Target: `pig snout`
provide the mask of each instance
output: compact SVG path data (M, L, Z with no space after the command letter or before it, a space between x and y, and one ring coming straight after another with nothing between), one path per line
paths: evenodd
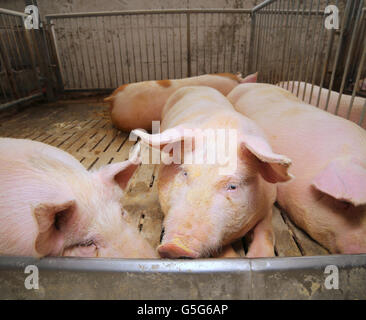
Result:
M173 240L165 242L158 247L157 250L161 258L197 258L201 255L196 251L187 246L180 238L173 238Z

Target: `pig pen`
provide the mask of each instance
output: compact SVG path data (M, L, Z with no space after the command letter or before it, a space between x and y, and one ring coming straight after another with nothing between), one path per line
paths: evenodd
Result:
M152 79L180 78L208 73L241 71L243 75L259 70L259 81L273 83L290 80L304 81L354 96L362 96L366 93L357 84L366 76L364 59L366 54L364 1L336 2L340 9L340 30L322 28L325 17L324 10L329 1L281 1L266 1L252 9L187 9L57 14L46 16L43 27L26 29L22 23L29 15L0 8L1 38L1 67L0 136L37 140L60 148L72 154L89 170L110 163L126 160L133 141L128 141L129 134L115 129L110 121L108 107L101 99L121 84ZM241 258L232 259L158 260L59 258L0 257L0 298L31 299L229 299L319 299L323 298L342 299L366 298L366 255L333 255L293 224L281 208L274 206L273 224L276 238L275 249L276 257L269 259L245 259L246 244L244 238L232 245ZM158 201L156 187L157 165L140 165L130 182L124 204L132 224L156 247L161 240L163 216ZM39 290L27 290L24 285L27 265L37 265L40 274ZM336 266L339 273L339 290L327 289L325 283L327 266ZM363 124L366 103L358 123ZM301 51L309 47L311 52Z

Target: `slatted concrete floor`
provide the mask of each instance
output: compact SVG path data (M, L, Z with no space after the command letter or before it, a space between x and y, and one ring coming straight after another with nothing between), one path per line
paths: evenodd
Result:
M106 164L126 160L130 149L135 142L128 140L128 134L121 132L114 128L109 119L107 105L96 100L85 99L77 100L59 101L55 103L43 103L35 104L18 112L0 113L0 137L24 138L35 140L60 148L72 154L88 169L97 168ZM156 178L158 170L157 165L141 165L132 178L128 188L127 195L123 201L125 209L128 213L127 220L131 223L155 246L159 244L161 236L163 216L158 202ZM273 222L276 240L276 255L281 256L320 255L329 254L326 250L299 229L294 226L288 218L285 213L274 207L274 215ZM240 256L245 256L245 240L237 242L233 247Z

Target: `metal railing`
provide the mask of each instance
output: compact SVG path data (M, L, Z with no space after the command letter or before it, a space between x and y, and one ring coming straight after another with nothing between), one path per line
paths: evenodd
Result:
M159 10L103 12L49 15L45 17L51 28L54 42L56 46L65 90L80 90L111 89L125 83L156 79L181 78L207 73L241 71L247 74L247 58L249 53L250 19L251 10L241 9L179 9L175 10Z
M352 120L365 127L366 102L360 106L363 101L358 98L357 114L358 120L352 114L355 101L357 95L366 96L366 66L365 61L366 43L365 30L366 12L364 0L346 1L329 1L311 0L307 1L283 0L271 0L265 2L253 9L252 15L251 40L251 50L247 68L252 72L259 71L259 81L279 84L283 87L290 88L293 93L304 100L308 97L306 101L333 113L342 115L347 118L353 117ZM339 30L332 29L328 30L325 26L326 15L324 9L330 4L336 5L340 9ZM343 106L341 111L342 98L343 94L347 94L347 111ZM336 102L331 101L331 90L339 92ZM300 92L300 81L308 84ZM314 86L318 86L317 97L314 97ZM311 92L306 96L306 90ZM324 92L323 88L330 89Z
M4 9L0 9L0 102L0 110L13 105L43 96L42 85L40 77L40 62L41 58L34 30L29 30L25 29L23 19L29 15L23 13Z

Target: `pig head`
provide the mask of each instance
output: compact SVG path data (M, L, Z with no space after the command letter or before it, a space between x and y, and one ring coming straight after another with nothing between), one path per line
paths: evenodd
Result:
M199 134L185 130L191 123L185 123L167 129L159 134L149 134L140 130L132 131L152 147L162 149L164 155L171 155L171 150L178 146L176 150L181 150L182 159L168 163L161 163L158 178L159 201L165 216L164 223L164 236L158 250L160 256L171 258L183 257L198 258L215 254L224 246L243 236L250 231L254 231L254 239L249 250L249 257L274 256L271 220L272 207L276 196L275 183L288 181L291 177L288 172L290 161L287 157L274 153L256 125L248 119L223 105L207 116L210 128L220 128L223 122L230 125L222 129L236 128L238 133L233 153L229 155L229 163L235 163L235 169L229 173L220 171L223 167L219 162L207 163L207 155L214 146L208 143L197 143ZM208 99L214 98L216 93L211 89L203 92ZM196 159L203 155L204 163L190 162L186 159ZM221 151L216 148L213 152L217 159ZM201 107L204 101L198 101ZM200 116L196 109L196 117ZM189 92L185 97L188 101ZM169 99L175 100L174 95ZM221 113L221 107L225 113Z
M123 219L120 201L123 196L123 192L130 178L138 165L137 159L111 164L89 173L75 158L61 150L38 142L27 140L1 138L0 146L0 254L24 255L40 257L50 256L121 257L137 258L142 257L156 257L155 252L136 230Z

